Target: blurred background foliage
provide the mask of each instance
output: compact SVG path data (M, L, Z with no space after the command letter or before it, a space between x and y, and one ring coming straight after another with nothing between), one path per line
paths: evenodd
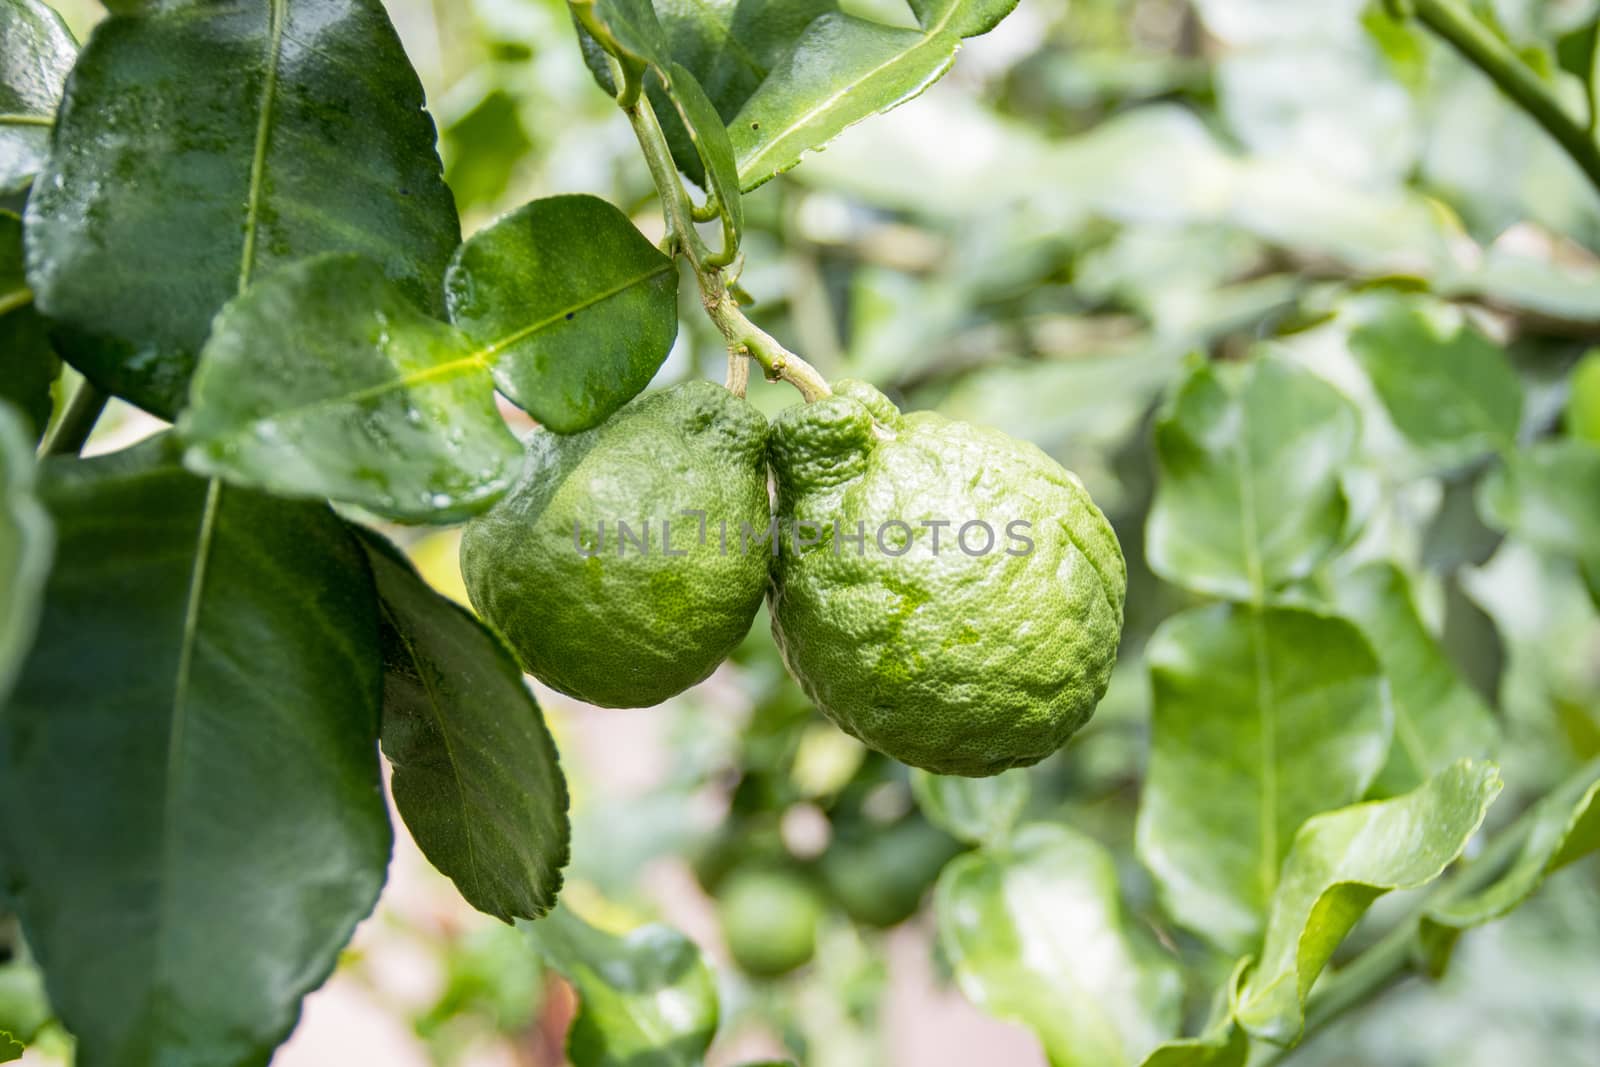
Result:
M1574 563L1489 529L1473 502L1489 466L1482 454L1432 447L1396 427L1352 338L1393 304L1447 321L1461 316L1510 353L1523 387L1523 441L1562 433L1570 370L1600 335L1600 197L1552 142L1451 51L1364 0L1025 0L995 32L968 43L951 75L918 100L861 126L748 198L743 284L758 322L832 376L867 377L908 408L935 408L1033 440L1080 474L1115 523L1130 563L1128 622L1117 679L1095 719L1062 753L1029 772L1028 818L1067 824L1111 849L1131 926L1176 950L1191 971L1185 1015L1200 1021L1232 962L1159 918L1149 877L1133 857L1134 819L1146 754L1149 693L1141 650L1155 625L1193 599L1152 576L1143 556L1154 479L1151 421L1164 396L1194 358L1236 359L1261 345L1339 386L1362 410L1360 451L1346 473L1366 485L1374 519L1350 559L1393 557L1409 571L1426 621L1504 726L1509 788L1533 792L1600 751L1600 618ZM905 770L829 727L783 673L763 618L733 661L708 683L651 712L596 712L542 691L574 790L574 855L565 899L618 927L665 915L718 960L724 1007L716 1063L782 1055L812 1065L1043 1063L1031 1038L959 1007L934 944L927 894L940 867L965 847L921 816ZM425 81L467 233L533 197L583 190L610 198L659 236L654 192L624 119L591 81L560 0L385 0ZM414 853L401 851L392 890L280 1063L557 1064L572 995L543 973L522 934L465 911ZM1600 1042L1600 874L1591 858L1508 920L1470 935L1442 983L1413 983L1314 1039L1293 1057L1306 1065L1593 1065ZM1564 42L1600 15L1600 0L1479 0L1516 45L1581 97L1578 79L1561 73ZM690 306L661 381L721 375L726 357L711 326ZM415 539L409 548L436 584L460 596L452 532ZM38 997L17 966L0 972L0 1004L16 1019ZM846 0L841 6L904 22L900 0ZM754 385L751 398L770 411L797 399L791 390ZM80 0L60 5L82 35L99 9ZM341 1026L363 1035L356 1058L336 1058ZM395 1051L375 1059L373 1035L394 1032Z

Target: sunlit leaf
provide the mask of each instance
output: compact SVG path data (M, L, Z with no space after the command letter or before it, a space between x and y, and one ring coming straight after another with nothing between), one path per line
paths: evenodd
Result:
M818 149L851 125L916 97L950 68L963 38L989 32L1015 5L1015 0L920 0L915 6L922 30L891 27L839 12L826 13L812 21L729 123L741 183L747 190L796 165L807 151Z
M1027 772L1023 769L1014 769L985 779L931 774L920 770L912 770L912 788L919 807L930 821L956 838L972 844L997 843L1004 839L1020 817L1027 802L1029 791Z
M719 1010L714 977L693 943L675 930L658 923L640 927L621 937L589 925L563 907L536 922L520 924L546 962L573 985L581 1003L568 1037L567 1053L574 1067L701 1067L717 1025Z
M1137 820L1138 855L1155 877L1167 910L1179 921L1236 955L1249 951L1260 934L1295 832L1308 817L1351 803L1363 794L1387 757L1393 724L1388 695L1376 657L1355 627L1340 619L1294 608L1220 605L1188 611L1165 622L1152 638L1147 651L1153 690L1151 755Z
M194 470L279 493L334 498L401 520L444 521L469 515L490 506L511 484L520 466L521 448L497 412L486 355L462 333L421 313L372 262L346 254L314 258L276 272L224 308L204 352L179 429L190 446L185 459Z
M60 370L60 364L50 344L45 324L33 309L33 298L24 276L21 220L16 216L0 210L0 400L9 401L23 415L32 439L37 441L49 421L52 409L51 387Z
M1160 475L1145 534L1151 568L1166 580L1203 592L1259 602L1270 592L1307 574L1341 544L1350 510L1338 476L1351 459L1357 436L1357 416L1351 403L1327 382L1274 358L1261 356L1238 367L1199 363L1181 383L1156 426Z
M600 424L647 385L671 348L677 329L677 271L671 259L655 248L615 206L593 196L560 196L537 200L499 219L460 247L446 275L446 294L452 322L472 339L480 363L489 368L499 389L553 431L571 434Z
M326 505L289 502L204 481L183 471L171 441L163 437L107 458L54 461L41 491L56 526L59 546L36 642L0 721L0 838L6 888L44 971L51 1002L77 1041L77 1063L139 1066L178 1063L259 1067L295 1024L303 995L324 981L357 922L371 910L384 879L391 838L376 758L380 665L374 589L361 550Z
M1420 618L1409 578L1400 568L1388 562L1375 562L1338 577L1331 584L1337 611L1360 628L1378 657L1391 687L1395 717L1394 744L1376 785L1385 795L1408 791L1461 758L1483 756L1493 748L1498 732L1491 711L1455 668Z
M954 859L940 877L936 895L939 944L966 996L996 1017L1024 1023L1039 1036L1053 1067L1117 1067L1131 1064L1174 1032L1179 1020L1181 985L1174 962L1133 941L1124 927L1115 868L1109 851L1091 839L1058 825L1035 824L1020 829L1009 842Z
M1600 761L1590 763L1587 774L1577 775L1539 801L1526 838L1513 864L1491 885L1467 897L1452 900L1430 909L1428 917L1433 923L1456 928L1476 926L1508 914L1534 893L1548 875L1600 848Z
M185 404L188 380L217 310L252 281L307 255L338 251L371 257L422 309L443 310L438 280L460 237L454 202L445 184L420 84L383 9L369 0L264 0L240 5L178 0L145 14L115 15L98 24L69 79L50 156L26 208L29 273L40 311L53 324L59 351L99 386L169 419Z
M1351 332L1350 347L1365 369L1397 428L1414 446L1447 462L1464 460L1488 450L1511 448L1521 419L1522 391L1518 378L1503 350L1464 321L1448 320L1439 310L1399 300L1383 302L1373 316Z
M42 166L48 153L50 134L59 100L76 55L76 44L61 17L41 0L0 0L0 195L23 189Z
M1337 947L1376 898L1392 890L1415 888L1433 881L1458 857L1500 791L1501 781L1494 763L1462 760L1409 794L1317 816L1300 829L1284 867L1283 880L1273 900L1265 944L1242 992L1237 1017L1251 1034L1282 1044L1296 1041L1303 1027L1303 1001Z
M374 533L358 531L378 588L384 672L382 749L394 769L391 786L397 808L425 856L455 883L465 899L479 910L506 921L542 916L553 906L569 851L568 796L554 744L520 669L498 637L470 613L430 589L400 553Z
M4 704L17 672L33 641L40 608L40 600L52 560L53 540L50 520L34 495L35 467L31 437L25 432L23 421L10 406L0 401L0 709Z

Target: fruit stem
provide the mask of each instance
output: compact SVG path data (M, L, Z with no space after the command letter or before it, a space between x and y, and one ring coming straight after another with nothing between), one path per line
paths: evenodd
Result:
M727 264L736 256L737 248L727 247L718 254L711 253L695 228L693 207L678 175L666 139L647 96L640 94L623 107L643 152L663 207L670 241L682 252L696 276L703 308L726 340L730 358L728 387L741 395L738 385L748 380L748 367L736 372L734 365L753 359L762 366L767 380L789 382L810 402L832 394L827 382L815 368L752 322L741 310L728 285Z

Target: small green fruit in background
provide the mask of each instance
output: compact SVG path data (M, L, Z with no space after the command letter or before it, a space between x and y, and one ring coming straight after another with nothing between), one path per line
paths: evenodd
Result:
M610 707L642 707L659 703L707 677L747 633L764 593L769 556L738 551L741 523L762 532L770 521L764 449L767 425L761 413L717 384L699 381L639 397L594 430L570 436L537 429L528 439L526 463L517 484L493 509L466 525L461 546L462 572L474 607L506 637L524 669L553 688L593 704ZM647 548L621 538L617 521L625 522L635 538L648 537ZM727 528L731 544L723 552L720 531ZM663 544L664 524L670 527L670 544Z
M863 925L882 928L895 926L914 915L945 864L964 849L960 842L914 814L884 828L866 824L836 830L835 837L820 861L820 874L831 896L852 920Z
M1127 569L1115 534L1078 479L1033 445L930 412L903 416L885 396L863 382L843 381L832 396L779 415L769 442L785 539L770 592L773 628L785 661L806 692L841 728L892 757L935 773L982 776L1037 762L1054 752L1088 720L1108 684L1121 632ZM852 537L864 531L864 545L845 542L837 533ZM819 538L798 553L795 543Z
M718 907L723 936L736 965L753 977L776 978L809 962L815 953L817 929L824 909L819 895L800 873L781 869L746 868L732 874L723 885Z
M1574 369L1570 381L1570 394L1566 418L1567 431L1573 437L1600 444L1600 350L1591 350L1579 362Z

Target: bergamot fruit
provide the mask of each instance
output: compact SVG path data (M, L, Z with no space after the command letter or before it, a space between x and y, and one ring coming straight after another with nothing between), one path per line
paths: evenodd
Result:
M844 730L892 757L935 773L984 776L1037 762L1055 751L1088 720L1108 684L1122 628L1127 569L1115 534L1078 479L1032 445L930 412L902 415L885 396L864 383L844 381L831 397L784 411L775 421L768 448L778 485L778 513L784 537L769 596L775 636L788 667L815 703Z
M659 703L707 677L748 632L766 587L768 558L759 552L740 552L741 529L766 530L770 519L765 458L766 419L745 401L712 382L699 381L639 397L598 428L569 436L538 429L528 439L525 467L507 497L465 527L461 550L462 571L473 606L504 636L525 670L555 689L601 707L642 707Z
M819 895L799 872L748 867L734 873L722 888L718 910L723 935L734 961L743 971L756 977L775 978L806 964L815 953L817 928L824 909Z

